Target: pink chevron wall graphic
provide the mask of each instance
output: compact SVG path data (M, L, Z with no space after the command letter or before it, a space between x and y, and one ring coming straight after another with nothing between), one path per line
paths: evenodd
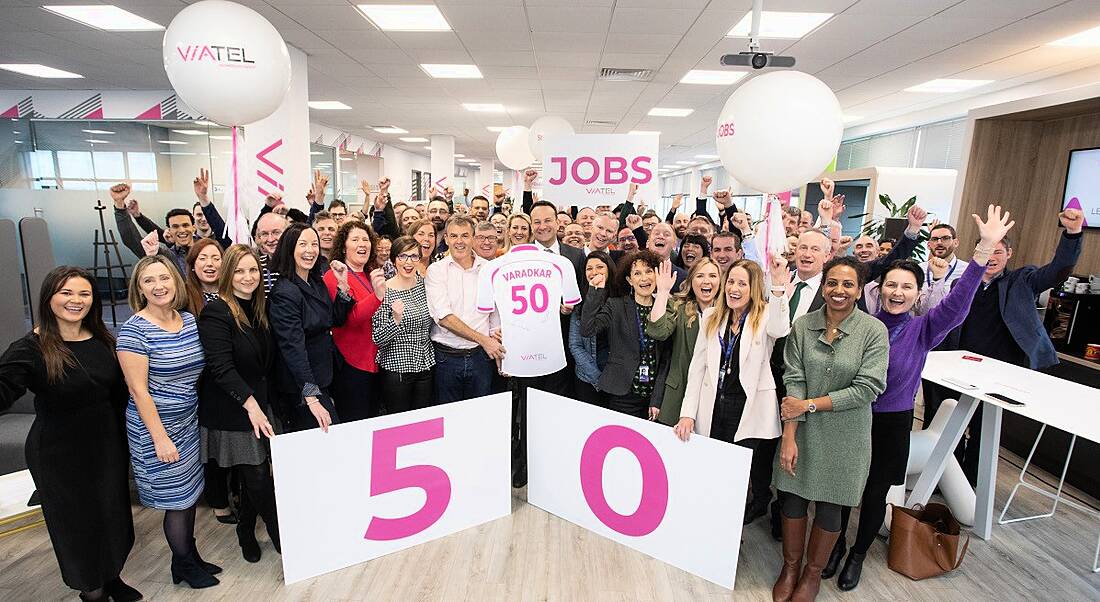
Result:
M267 156L283 145L284 140L280 138L270 145L258 152L255 156L258 161L269 168L281 177L284 173L284 169ZM274 175L267 173L262 169L257 169L256 174L261 180L271 187L280 191L284 191L284 186ZM257 191L265 197L270 194L269 190L265 189L264 184L257 185Z

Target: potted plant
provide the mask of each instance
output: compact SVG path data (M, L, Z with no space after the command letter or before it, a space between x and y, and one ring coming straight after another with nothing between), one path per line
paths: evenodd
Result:
M918 201L916 196L911 197L901 205L895 203L888 194L878 194L878 203L889 211L888 218L874 218L872 213L863 213L849 217L849 219L870 218L862 224L860 233L877 241L882 241L887 231L887 225L892 219L905 223L907 211ZM926 258L926 242L931 234L928 226L922 226L918 239L919 244L913 254L913 258L923 262Z

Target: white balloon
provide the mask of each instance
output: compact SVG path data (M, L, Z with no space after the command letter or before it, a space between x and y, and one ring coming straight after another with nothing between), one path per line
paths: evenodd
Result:
M764 193L778 193L798 187L817 177L828 165L837 153L843 132L842 114L838 101L828 86L812 76L798 71L777 71L753 78L733 92L721 112L716 130L716 145L723 165L736 180Z
M543 160L543 145L545 138L550 136L567 135L571 135L575 133L573 126L566 119L556 116L544 116L536 120L530 127L528 137L528 141L531 152L534 157L539 160Z
M534 163L535 159L531 152L528 142L529 128L522 126L512 126L501 131L498 136L496 143L496 150L498 158L507 167L514 170L524 169Z
M276 29L259 13L239 4L222 0L203 0L185 8L176 15L165 31L162 46L164 68L175 91L182 101L202 114L205 118L227 126L245 125L269 116L279 107L290 85L291 69L288 49Z

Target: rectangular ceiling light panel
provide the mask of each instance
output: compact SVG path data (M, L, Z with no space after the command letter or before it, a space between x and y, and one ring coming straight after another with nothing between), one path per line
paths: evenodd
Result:
M360 4L356 6L368 20L382 31L411 32L428 32L451 31L451 27L435 4L405 5L375 4Z
M148 20L135 14L113 5L48 5L41 7L47 11L94 28L107 31L157 31L165 29L162 25Z
M832 17L834 13L762 11L759 36L768 39L798 39L803 37ZM750 37L752 14L750 10L727 34L727 37Z
M42 78L83 78L82 75L54 68L39 64L0 64L0 69L2 69L25 75Z

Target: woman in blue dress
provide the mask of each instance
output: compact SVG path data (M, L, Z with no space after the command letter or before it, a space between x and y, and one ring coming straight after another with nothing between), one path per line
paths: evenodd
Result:
M205 363L194 315L181 310L187 303L184 283L177 269L161 256L149 256L140 260L134 268L129 288L129 304L135 313L119 330L116 349L130 395L126 411L126 426L132 464L140 502L146 507L165 510L163 529L172 554L171 572L174 584L185 580L192 588L211 587L219 582L212 575L221 571L220 567L202 561L195 548L194 533L196 503L203 490L203 473L199 442L197 384Z

